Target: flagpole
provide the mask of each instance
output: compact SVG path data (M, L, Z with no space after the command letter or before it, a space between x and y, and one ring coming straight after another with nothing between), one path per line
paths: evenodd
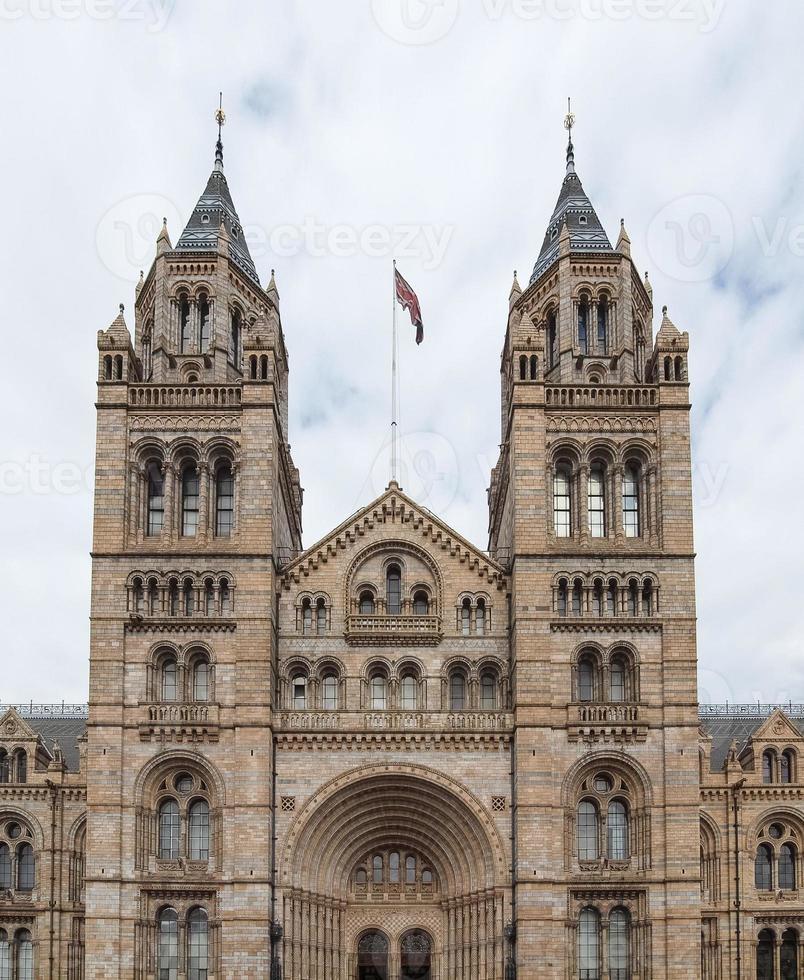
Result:
M396 262L394 258L393 262L392 285L393 306L392 327L392 377L391 412L392 416L391 425L391 482L397 482L397 435L398 421L397 364L397 308L396 285Z

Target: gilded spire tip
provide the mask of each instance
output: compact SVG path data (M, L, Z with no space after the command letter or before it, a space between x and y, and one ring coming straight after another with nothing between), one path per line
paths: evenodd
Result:
M219 106L215 113L215 119L218 124L218 138L216 143L215 166L216 170L223 170L223 155L222 132L222 128L226 121L226 115L222 106L222 91L219 94Z

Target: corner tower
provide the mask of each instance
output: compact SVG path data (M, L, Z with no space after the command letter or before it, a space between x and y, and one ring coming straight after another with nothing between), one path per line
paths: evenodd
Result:
M288 364L276 285L262 289L223 170L223 146L219 133L213 170L189 222L174 247L166 226L158 237L153 265L137 286L133 341L122 312L98 338L97 444L92 586L89 744L88 749L87 978L150 978L157 957L182 976L268 976L272 917L273 698L276 654L276 570L279 556L300 551L302 493L288 442Z
M687 339L666 315L654 343L652 288L633 263L624 223L613 247L576 173L570 114L566 175L530 280L524 291L514 279L501 364L502 450L489 489L491 553L511 567L510 632L515 733L515 924L519 973L530 979L696 976L700 969L700 918L696 658Z

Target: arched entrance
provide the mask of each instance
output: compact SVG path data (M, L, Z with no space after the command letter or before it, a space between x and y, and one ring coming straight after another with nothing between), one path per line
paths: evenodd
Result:
M389 943L385 934L378 930L373 930L362 935L358 943L358 975L357 980L389 980Z
M402 938L400 952L400 980L431 980L432 974L432 960L433 950L431 937L422 930L413 930Z

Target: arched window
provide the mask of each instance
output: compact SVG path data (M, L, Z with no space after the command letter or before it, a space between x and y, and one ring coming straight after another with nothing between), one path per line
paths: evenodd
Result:
M177 980L179 961L178 934L178 913L174 910L169 908L163 910L158 917L157 965L156 974L157 980Z
M305 597L302 602L302 617L303 633L308 634L312 633L313 616L312 613L312 606L310 598Z
M557 346L557 328L556 315L555 311L551 311L548 315L547 320L548 327L547 332L549 365L551 369L556 364L558 355Z
M464 675L461 671L456 670L451 673L450 680L450 709L454 711L464 710L466 706L466 679Z
M216 511L215 532L218 537L227 537L231 536L234 520L234 479L231 466L227 464L220 467L216 474Z
M530 380L537 380L538 376L538 359L535 354L530 356L529 363L529 374Z
M199 316L200 338L200 351L203 353L208 351L210 340L210 308L209 301L206 295L201 295L199 302Z
M186 579L184 585L183 591L184 603L184 616L192 616L195 609L195 600L193 583L191 579Z
M29 843L24 843L18 846L16 854L17 866L17 890L23 892L29 892L33 890L35 881L35 861L33 848Z
M784 784L791 784L794 780L794 753L790 750L785 750L780 757L780 777L779 781Z
M755 863L755 885L758 891L768 891L772 890L773 884L773 852L770 845L763 844L758 847Z
M153 462L148 465L148 509L147 536L157 536L161 534L164 521L164 481L162 473L158 464Z
M608 584L606 602L607 614L613 616L617 615L618 596L619 590L617 580L611 579Z
M398 852L392 852L389 856L389 879L390 883L398 884L400 881L400 856Z
M630 980L630 918L628 912L623 909L615 909L611 914L609 920L608 949L609 971L609 980Z
M414 594L413 601L413 611L415 615L423 616L429 614L429 598L427 592L420 590Z
M583 654L580 658L578 663L577 678L577 696L579 702L590 702L595 699L596 691L596 683L597 664L592 654Z
M221 579L219 588L221 612L221 615L225 616L231 614L232 599L229 581L226 579Z
M650 616L654 615L654 589L651 581L647 581L643 586L642 597L642 611L643 615Z
M798 953L799 937L796 929L787 929L782 935L782 942L780 954L780 962L781 980L798 980L799 976L798 965Z
M322 706L324 710L337 710L338 706L338 679L334 674L330 673L323 676L322 685Z
M405 863L405 879L407 884L416 884L416 857L413 855L407 855Z
M774 783L776 754L771 750L766 750L763 754L762 761L763 784L769 784Z
M194 662L192 673L192 678L193 700L197 702L205 702L209 700L211 667L208 661L205 657L200 657Z
M641 530L639 491L639 469L633 464L629 464L624 468L622 486L623 512L623 524L625 536L629 538L635 538L640 536Z
M599 353L604 354L607 352L608 340L608 324L609 310L607 297L604 295L599 298L597 306L597 348Z
M421 880L423 885L428 886L432 886L433 882L433 872L429 869L425 868L422 872Z
M186 466L182 473L182 535L188 537L196 536L199 517L199 503L200 485L198 471L194 464Z
M372 862L373 882L376 884L382 884L384 880L384 863L382 855L378 854L373 857Z
M601 580L597 579L593 584L592 595L592 611L594 616L602 616L603 612L603 584Z
M605 511L606 505L605 482L605 468L600 464L594 464L590 469L588 481L588 524L590 536L594 538L603 538L606 533L606 518Z
M486 612L486 604L484 598L478 598L475 611L475 630L478 635L484 635L486 631L486 623L487 619Z
M375 611L375 602L373 594L370 591L366 590L360 594L359 603L359 611L361 615L374 615Z
M607 836L608 858L614 861L627 861L629 857L629 833L627 808L621 800L611 800L608 806L607 819Z
M11 766L10 759L6 750L4 749L0 749L0 784L10 783L11 779Z
M571 517L571 481L569 469L565 466L558 466L554 474L553 492L554 526L556 537L565 538L570 537L572 528Z
M599 859L599 817L597 804L589 800L584 800L579 804L577 814L577 837L578 861L594 861Z
M206 911L200 908L196 908L190 912L187 921L187 980L207 980L209 971L209 936L208 917Z
M795 846L789 843L784 843L779 851L778 868L778 885L779 889L787 891L794 891L796 888L796 851Z
M600 918L596 910L587 907L580 914L578 932L578 952L579 980L600 980Z
M10 847L5 843L0 843L0 890L9 890L13 887L12 868L12 861Z
M520 356L519 363L519 376L520 380L526 380L527 374L527 358L524 354Z
M400 689L401 699L401 707L406 710L415 710L417 707L417 681L414 675L409 673L402 676Z
M168 702L176 701L178 697L178 668L176 659L172 656L168 656L163 661L161 665L161 701Z
M204 800L196 800L189 808L188 822L189 856L190 860L199 861L209 861L210 839L210 813L208 803Z
M34 980L34 956L32 936L30 931L26 929L21 929L16 933L15 940L15 963L16 969L15 976L15 980Z
M230 325L229 348L229 360L232 365L239 369L240 365L241 337L241 314L236 310L231 313Z
M191 349L190 303L186 297L180 298L179 311L180 333L180 347L181 353L188 353Z
M144 586L141 578L136 578L133 582L132 590L133 610L135 613L142 614L144 611Z
M355 881L357 885L367 885L367 871L363 868L358 868L355 877Z
M386 577L386 607L388 615L401 615L401 572L398 565L393 564L388 567Z
M371 702L373 710L385 710L387 706L388 688L387 680L385 676L381 674L375 674L372 678L370 683L371 689Z
M462 635L466 636L470 635L471 629L472 612L471 607L471 600L468 598L464 598L461 607L461 631Z
M316 631L318 635L322 635L326 633L327 625L327 611L324 599L319 597L316 603Z
M15 782L22 784L27 783L27 752L23 749L18 749L14 755L14 770Z
M629 583L627 595L628 615L632 617L636 617L638 610L638 601L639 591L637 582L632 579Z
M581 616L583 612L583 584L580 579L576 579L573 585L572 600L572 609L573 615Z
M756 965L756 976L757 980L774 980L775 964L774 966L775 940L775 936L772 931L766 929L759 933L756 956L757 960Z
M480 679L480 692L481 708L485 710L495 710L497 707L497 678L493 671L487 670L482 673Z
M629 696L628 685L628 663L626 659L621 653L612 657L610 668L610 702L623 702L627 700Z
M204 592L205 614L210 617L216 615L215 600L215 596L214 583L212 579L206 579L204 585Z
M307 707L307 677L303 674L297 674L292 678L291 687L292 705L295 710L305 710Z
M5 929L0 929L0 980L11 980L12 975L11 960L11 947L8 938L8 934Z
M178 616L180 611L179 604L179 587L178 583L175 579L171 579L168 587L169 609L169 614L172 616Z
M561 579L558 584L557 605L557 611L559 616L566 616L568 613L568 583L566 579Z
M675 370L674 377L675 381L683 381L683 359L680 355L675 358L674 365Z
M588 341L589 309L588 300L585 295L581 297L578 307L578 343L581 355L588 355Z
M672 381L672 361L671 357L667 356L664 359L664 381Z
M158 817L158 856L164 860L177 860L180 855L180 817L179 806L176 800L168 799L163 801L159 808Z

